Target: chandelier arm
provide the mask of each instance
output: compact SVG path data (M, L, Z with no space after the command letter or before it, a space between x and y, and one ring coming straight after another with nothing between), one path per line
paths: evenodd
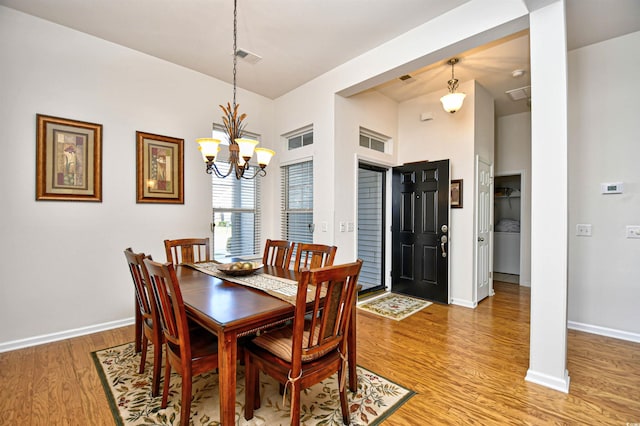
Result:
M244 176L243 174L242 178L248 180L253 179L259 175L262 177L266 176L267 173L265 168L260 167L256 167L256 171L250 176Z

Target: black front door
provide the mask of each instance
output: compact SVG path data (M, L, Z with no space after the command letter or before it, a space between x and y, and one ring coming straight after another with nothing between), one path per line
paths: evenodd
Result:
M449 160L442 161L410 163L393 169L392 194L392 291L444 303L449 303L448 255L449 177Z

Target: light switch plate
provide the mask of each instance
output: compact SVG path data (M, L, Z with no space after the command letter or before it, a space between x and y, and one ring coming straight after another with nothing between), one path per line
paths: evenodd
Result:
M592 225L590 224L577 224L576 227L576 235L579 236L592 236Z
M640 239L640 226L638 225L627 225L626 228L626 238Z

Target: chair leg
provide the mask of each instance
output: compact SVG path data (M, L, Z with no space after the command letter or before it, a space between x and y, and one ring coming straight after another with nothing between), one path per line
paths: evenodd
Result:
M169 360L168 354L166 354L165 365L165 374L163 388L163 392L161 406L163 409L167 407L168 399L168 395L170 382L171 370L171 366Z
M159 392L160 379L162 359L162 352L163 348L161 344L154 345L154 363L153 368L152 391L152 396L154 397L158 396Z
M343 422L346 426L350 424L350 413L347 399L346 388L346 382L344 387L339 391L340 396L340 400ZM338 372L338 383L341 383L343 379L341 377L348 373L341 368Z
M135 299L136 304L135 305L134 317L135 321L134 320L135 334L135 353L139 353L141 350L142 337L143 335L141 314L136 300Z
M300 426L300 407L301 389L298 383L294 382L291 387L291 411L290 426Z
M146 358L148 346L148 340L147 338L144 334L142 337L141 359L141 360L139 368L139 375L143 373L145 369Z
M255 374L255 369L250 360L250 356L248 351L245 351L244 363L245 365L245 405L244 416L246 420L252 419L254 415L254 408L260 408L255 406L255 398L256 388L255 383L256 379Z
M182 380L182 391L181 412L180 416L181 420L180 424L185 426L189 425L190 415L191 402L192 386L192 380L191 371L187 372L183 371Z

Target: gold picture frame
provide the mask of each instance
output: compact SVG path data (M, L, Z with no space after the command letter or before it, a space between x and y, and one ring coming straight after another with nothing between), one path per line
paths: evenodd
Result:
M457 179L455 180L451 180L451 185L450 189L451 193L451 208L463 208L463 179Z
M45 115L37 114L36 149L36 200L75 201L85 201L102 202L102 166L101 162L102 146L102 125L98 124Z
M184 204L184 183L183 166L184 162L183 151L184 140L177 138L136 131L137 183L137 203L155 203Z

